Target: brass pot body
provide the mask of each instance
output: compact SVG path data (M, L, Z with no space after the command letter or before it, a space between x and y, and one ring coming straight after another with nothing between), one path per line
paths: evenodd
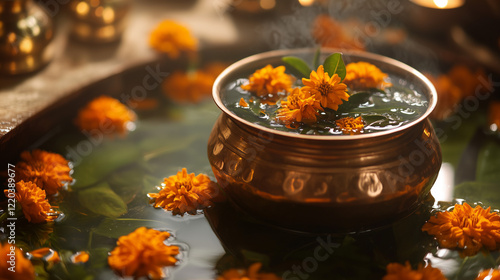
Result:
M316 233L349 232L362 231L384 226L412 213L427 197L440 169L442 159L439 142L427 117L434 107L436 95L434 88L422 75L405 65L380 56L368 54L344 54L344 58L367 61L401 73L427 95L429 102L428 111L419 119L406 125L389 131L358 135L334 136L299 135L276 131L253 124L240 118L226 108L220 98L221 90L235 77L252 69L256 70L269 63L278 63L282 56L313 52L313 50L288 50L272 52L254 56L233 64L220 75L214 86L214 99L223 112L215 124L208 142L208 158L219 185L233 203L245 213L266 223L291 230Z
M31 0L14 0L10 1L0 1L0 73L13 75L30 73L37 70L47 64L53 57L54 53L52 41L54 34L53 20L40 7Z

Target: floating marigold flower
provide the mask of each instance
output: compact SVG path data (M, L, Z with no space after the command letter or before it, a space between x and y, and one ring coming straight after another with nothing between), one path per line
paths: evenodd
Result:
M249 104L242 98L240 98L238 105L241 107L249 107Z
M285 73L285 66L279 66L275 68L270 65L268 65L263 68L256 70L249 78L249 83L247 84L241 85L241 88L254 93L258 96L263 97L268 95L272 95L276 94L280 92L284 92L289 91L292 85L293 81L291 76Z
M357 62L355 63L350 63L346 65L346 76L344 81L350 88L355 89L378 88L385 89L383 88L392 86L392 84L384 81L388 76L387 74L382 72L379 68L372 64L365 62Z
M495 212L490 212L490 207L484 210L480 205L473 208L465 202L463 205L455 204L453 211L439 212L436 216L432 216L428 222L422 227L422 231L426 231L429 234L435 236L441 247L451 249L457 248L462 249L461 255L470 256L476 254L480 249L484 247L489 250L495 250L499 248L500 240L500 215Z
M31 181L50 195L56 194L65 183L74 181L70 175L71 169L68 164L68 161L58 154L36 149L31 152L27 151L21 152L21 159L16 166L16 180L23 180L26 182Z
M435 86L438 97L436 106L430 115L431 118L438 120L442 120L450 116L453 112L455 106L460 102L462 97L462 93L460 89L453 83L449 77L445 75L441 75L436 78L429 74L424 74L431 82Z
M54 250L47 247L43 247L29 252L30 255L34 258L39 259L43 259L48 262L56 263L60 262L60 257L57 251Z
M6 244L0 244L0 279L21 280L26 280L35 279L35 271L33 266L29 260L25 258L21 250L16 247L17 246ZM11 258L14 257L14 260Z
M180 251L178 246L171 245L167 245L163 242L170 237L169 233L141 227L133 232L125 236L120 237L117 242L117 245L110 254L108 258L108 263L112 269L122 276L133 276L134 278L149 277L152 279L161 279L165 277L164 268L168 266L174 266L178 261L176 258Z
M405 265L397 263L392 263L388 264L386 269L388 273L381 279L386 280L403 280L401 279L410 280L446 280L446 278L439 269L433 267L429 265L424 267L420 263L417 270L413 270L407 261Z
M305 87L302 87L302 91L315 95L316 100L319 100L322 107L337 110L339 105L344 102L341 100L347 101L349 97L346 84L342 83L340 77L336 74L334 74L330 77L328 73L324 71L323 65L320 65L316 71L312 71L309 79L303 78L302 81Z
M136 115L118 100L108 96L103 95L94 99L83 108L79 112L77 117L74 123L82 130L92 131L96 130L102 133L112 133L116 132L124 134L128 131L128 124L136 120Z
M176 71L168 76L164 81L162 85L163 91L169 99L179 102L191 102L196 103L206 98L211 96L211 92L215 77L198 70L193 72Z
M83 251L79 251L71 256L71 262L76 264L77 263L86 263L89 259L89 255L87 252Z
M197 50L198 46L198 42L196 38L194 38L188 28L172 20L163 20L152 32L149 39L149 43L151 47L160 52L164 53L172 59L176 59L183 53L193 55Z
M323 110L321 106L319 101L314 96L307 92L303 92L300 88L294 88L286 100L281 101L281 107L278 111L276 118L278 121L288 125L295 122L299 122L312 123L317 121L318 110Z
M29 222L34 223L39 223L46 222L54 220L57 216L56 212L52 208L46 198L46 192L38 187L34 183L29 182L20 181L16 183L16 191L15 196L17 201L21 206L24 215ZM4 190L5 195L8 196L8 190Z
M215 183L211 181L209 177L203 174L194 175L194 173L188 174L186 168L184 168L175 175L165 178L159 193L149 193L148 195L154 204L154 207L160 207L170 211L175 215L179 214L184 216L184 213L196 214L197 210L210 206L215 190Z
M261 270L262 264L260 263L254 263L247 270L243 269L230 269L224 272L219 276L218 275L217 280L281 280L281 278L272 273L259 273L260 268Z
M487 269L489 270L484 270L479 273L479 275L474 279L477 280L500 280L500 270L496 269Z
M354 118L350 117L347 117L336 120L336 125L340 128L343 133L344 134L348 134L352 135L359 134L361 133L364 127L364 125L363 121L361 117Z

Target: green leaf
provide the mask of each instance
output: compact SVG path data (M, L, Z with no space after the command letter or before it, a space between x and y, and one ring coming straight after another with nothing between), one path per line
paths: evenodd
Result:
M477 161L476 178L477 181L496 183L500 182L500 174L499 170L500 164L500 145L498 141L489 141L480 151Z
M168 226L168 224L157 220L142 219L124 218L119 219L104 219L96 228L92 229L92 232L99 235L111 238L118 238L122 236L130 233L136 229L140 227L157 228L163 228Z
M84 189L78 192L78 200L80 204L92 212L101 215L108 217L113 218L119 217L127 212L127 206L123 200L111 189L108 183L103 182L95 186L90 188Z
M461 199L465 199L468 203L480 202L486 207L490 206L496 209L500 209L500 195L498 192L498 183L484 182L473 181L471 182L465 182L455 186L454 191L454 197Z
M361 104L367 102L371 94L368 92L357 92L359 93L354 94L349 97L348 101L344 101L343 104L339 105L337 112L348 112L355 108L356 108Z
M331 77L335 74L337 74L341 79L341 81L343 81L346 75L346 70L342 57L340 53L334 53L326 58L323 65L324 67L325 72L327 72Z
M384 116L380 115L362 115L362 119L365 121L366 125L370 125L376 122L380 122L381 121L386 120L388 119Z
M318 48L315 53L314 55L313 62L313 68L316 69L319 67L319 62L321 51L321 50L322 49Z
M282 61L292 67L300 73L303 77L308 78L309 78L311 71L310 67L309 67L305 61L300 58L291 56L287 56L282 58Z
M141 153L132 142L122 142L118 141L104 144L94 147L94 149L88 156L81 159L81 163L75 166L73 177L76 181L71 187L71 189L76 190L92 185L100 181L112 171L129 164L140 158Z
M143 186L143 178L145 175L145 171L136 165L114 172L106 179L112 189L116 193L121 197L124 202L128 203L132 201L135 197L141 190Z

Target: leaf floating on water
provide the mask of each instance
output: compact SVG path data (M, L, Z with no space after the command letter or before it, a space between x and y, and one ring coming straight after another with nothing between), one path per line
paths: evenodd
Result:
M371 94L368 92L360 92L353 94L349 97L348 101L344 101L343 104L339 105L337 112L348 112L352 110L362 104L367 102Z
M365 121L366 125L366 126L374 124L374 123L387 120L387 117L380 115L363 115L362 118Z
M346 75L346 68L342 58L342 55L339 53L334 53L326 58L323 65L324 67L324 71L328 73L330 77L336 74L341 78L341 81L343 81Z
M119 217L127 212L127 206L123 200L110 188L109 184L103 182L93 187L84 189L78 192L78 200L80 204L92 212L100 215L108 217L113 218Z
M482 202L485 208L490 207L490 206L495 209L500 209L500 196L498 192L498 183L472 181L462 183L454 187L454 197L460 198L472 202Z
M305 61L300 58L291 56L286 56L288 57L283 57L282 60L284 62L300 73L303 77L309 78L310 74L312 71Z

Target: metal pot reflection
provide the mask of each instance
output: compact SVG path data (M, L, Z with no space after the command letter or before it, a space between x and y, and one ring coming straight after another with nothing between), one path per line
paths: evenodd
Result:
M213 96L216 103L223 112L214 126L208 142L208 157L218 183L233 203L245 213L269 224L291 230L316 233L364 231L389 224L414 212L427 196L436 178L441 165L441 152L439 142L427 117L436 104L436 93L431 83L421 74L409 66L389 58L367 53L344 53L344 61L365 61L376 65L388 72L397 74L416 87L428 98L429 104L427 111L416 120L395 129L368 134L336 136L300 135L277 131L254 124L239 117L227 109L221 99L222 89L233 80L268 64L279 65L283 56L300 55L313 56L314 49L274 51L256 55L237 62L226 69L215 82ZM336 50L322 50L323 57Z

